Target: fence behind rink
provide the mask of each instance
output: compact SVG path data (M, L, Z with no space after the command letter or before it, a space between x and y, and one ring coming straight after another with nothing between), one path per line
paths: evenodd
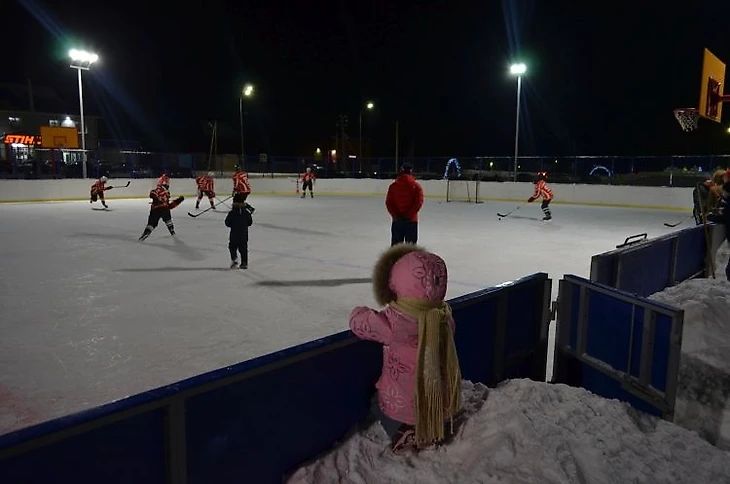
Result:
M279 483L283 474L326 450L366 417L382 363L381 345L356 339L347 331L156 389L90 410L25 429L0 437L0 474L2 482L43 483L52 482L95 483L223 483L228 482ZM507 378L545 379L551 287L547 274L540 273L451 300L457 327L455 337L463 378L493 386Z

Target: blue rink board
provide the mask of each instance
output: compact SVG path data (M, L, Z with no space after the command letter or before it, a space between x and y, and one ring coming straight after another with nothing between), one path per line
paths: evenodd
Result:
M284 475L332 446L367 417L375 384L382 367L382 345L356 339L347 331L227 367L77 414L58 419L0 437L0 474L3 482L44 483L53 482L96 483L217 483L236 482L279 483ZM455 337L464 378L495 385L507 377L543 379L546 361L550 284L547 274L538 273L496 288L490 288L451 301L457 326Z

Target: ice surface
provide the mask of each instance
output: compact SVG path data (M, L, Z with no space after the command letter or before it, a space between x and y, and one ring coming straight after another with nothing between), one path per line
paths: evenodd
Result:
M303 200L295 197L254 197L250 200L257 208L250 234L250 270L228 270L227 230L223 224L224 213L210 212L194 219L185 214L194 207L194 200L187 200L173 212L178 236L170 237L162 223L146 242L138 242L148 214L148 200L110 200L111 211L92 210L88 202L0 205L0 275L0 433L94 406L347 329L349 312L354 305L374 304L369 279L376 256L389 245L389 221L382 198L329 196ZM661 224L682 216L674 212L554 205L554 221L544 225L538 204L527 206L500 222L495 214L513 209L514 203L442 203L428 199L421 214L420 242L446 259L450 275L449 298L540 271L548 272L555 281L552 292L557 293L557 279L567 272L588 277L591 255L612 249L630 235L647 231L652 238L672 231Z
M511 380L491 390L465 382L462 388L464 406L469 415L452 442L437 449L397 456L388 451L388 439L378 422L351 436L335 449L297 470L288 480L288 484L367 483L410 483L427 484L434 483L597 484L656 483L669 484L730 483L730 454L714 447L690 431L665 421L639 413L624 403L599 397L583 389L524 380Z
M710 442L723 449L730 450L730 282L720 278L689 280L651 296L650 299L685 309L682 345L674 422L689 429L695 430Z

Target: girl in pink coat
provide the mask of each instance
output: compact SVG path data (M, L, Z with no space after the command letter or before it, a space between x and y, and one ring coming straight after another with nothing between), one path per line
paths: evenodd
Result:
M445 263L440 257L413 244L397 244L384 253L376 264L373 277L375 300L386 307L381 311L365 307L355 307L350 314L350 328L357 337L383 343L383 367L381 376L377 383L380 422L392 440L392 450L424 446L444 440L447 432L443 420L451 420L453 429L453 417L460 409L460 389L461 377L453 338L454 324L449 306L444 300L447 287L447 271Z

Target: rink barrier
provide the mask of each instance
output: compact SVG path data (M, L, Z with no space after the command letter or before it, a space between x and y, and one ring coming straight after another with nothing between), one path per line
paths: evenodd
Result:
M670 187L646 187L607 185L553 184L552 188L555 194L553 204L671 210L691 210L692 188ZM0 180L0 202L12 203L52 201L87 201L92 179L62 179L57 180ZM392 180L334 178L315 181L315 196L329 196L384 197ZM479 198L483 201L523 202L534 192L533 183L517 182L479 182ZM272 195L296 197L296 176L288 178L251 178L252 196ZM110 179L109 183L120 185L131 180L131 186L125 188L121 187L105 193L109 200L147 198L149 191L156 186L156 178L140 179L126 179ZM419 180L426 198L446 201L447 180ZM170 187L174 196L181 195L191 198L197 193L193 178L172 178ZM219 194L230 193L232 189L231 178L216 178L215 190Z
M247 482L261 484L281 482L282 476L329 449L366 419L382 365L382 345L357 339L347 331L214 371L72 415L0 436L0 474L3 482L44 483L52 482L95 483L156 483L187 484ZM546 273L540 273L451 300L456 326L455 336L463 378L493 385L507 378L545 379L551 282Z
M591 260L590 280L596 282L645 297L692 278L705 275L706 255L707 250L705 233L703 226L694 226L676 232L593 256Z
M674 414L682 339L684 310L666 305L572 275L566 275L559 283L558 310L553 382L584 388L606 398L623 400L639 410L672 421Z

